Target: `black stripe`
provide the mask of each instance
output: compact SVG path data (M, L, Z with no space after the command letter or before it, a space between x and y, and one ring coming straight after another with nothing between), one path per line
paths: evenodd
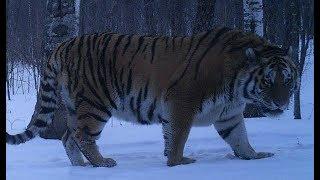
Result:
M44 120L37 119L35 123L34 124L36 127L41 128L46 127L47 126L47 122L43 121Z
M45 81L43 82L54 81L54 78L56 78L48 75L50 74L44 73L43 74L43 79L41 80Z
M122 55L124 55L128 48L131 42L133 35L129 35L128 38L128 40L124 47L123 52L122 50Z
M172 39L172 51L176 50L175 49L175 41L177 37L178 36L174 36Z
M191 50L193 44L194 38L194 36L192 36L191 39L191 41L190 41L188 49L184 59L186 59Z
M6 132L6 141L7 143L16 144L16 138L15 140L14 136L11 135Z
M259 78L258 80L258 76L255 76L254 81L255 82L252 90L251 89L251 94L255 94L256 91L255 91Z
M67 83L67 88L70 92L71 88L71 84L73 83L73 79L69 79L69 81ZM66 69L68 78L69 77L71 77L70 65L68 69L68 66Z
M122 67L120 71L120 81L122 84L123 78L124 68Z
M27 129L25 132L25 133L29 139L31 139L35 136L34 135L31 131Z
M84 132L88 135L92 137L96 137L100 135L102 131L102 130L96 133L90 133L89 129L90 128L86 127L82 129L84 130Z
M159 115L158 114L159 123L165 123L165 124L169 123L169 121L163 118Z
M230 82L229 87L229 100L232 101L234 97L234 93L235 81L239 72L239 70L235 70L234 74ZM240 69L242 68L237 68Z
M150 62L152 65L154 57L155 53L155 49L156 43L159 38L155 38L152 44L151 49L151 53L152 57Z
M166 43L165 50L167 50L168 46L169 46L168 41L170 37L166 37L165 40L165 45Z
M180 47L181 48L183 44L183 42L186 37L187 36L183 36L181 40L179 48Z
M203 105L205 94L203 93L200 100L199 110L201 113L203 109Z
M153 102L150 106L148 112L148 117L149 121L152 121L153 115L154 117L154 112L156 105L157 98L155 98Z
M84 96L82 96L81 99L82 99L81 102L84 101L91 105L93 107L100 111L105 113L110 117L112 116L111 112L108 110L106 106L97 102L94 102L88 98Z
M249 83L252 81L253 75L255 71L254 71L250 73L249 72L249 77L247 81L245 83L243 89L243 94L245 98L249 99L250 98L248 93L248 89L247 88Z
M97 68L98 72L98 79L103 90L104 94L107 98L110 103L111 106L115 109L117 109L117 107L115 103L112 99L110 95L109 91L107 87L106 73L105 60L105 55L107 47L108 46L111 39L111 35L105 37L107 37L107 38L103 45L103 47L102 52L100 57L100 61L98 61L98 64L102 63L100 67ZM102 68L102 73L101 71ZM101 70L100 68L101 67Z
M230 44L229 43L235 40L241 35L243 35L242 32L237 32L235 33L231 36L231 37L226 40L222 49L220 52L221 53L224 49L225 51L225 47L226 49Z
M76 40L76 38L73 38L70 42L65 48L66 49L65 56L68 60L69 54L69 52L74 44Z
M93 65L93 60L91 56L91 50L90 52L91 48L90 49L91 44L90 37L88 37L87 40L87 44L86 59L86 63L87 61L89 66L88 70L89 70L88 74L92 76L91 77L93 81L94 85L92 86L95 86L97 89L97 82L94 74L95 72Z
M168 140L168 137L165 135L163 135L163 138L166 140Z
M87 74L85 70L86 70L85 66L83 66L84 76L83 76L85 81L86 87L88 87L91 92L98 101L100 101L101 104L103 104L103 98L100 97L96 90L96 88L92 87L90 82L87 77Z
M252 45L253 40L250 40L250 41L237 45L236 45L231 48L230 48L228 52L232 52L236 51L241 50L245 47L248 47L251 43Z
M125 36L126 35L120 35L117 40L114 46L113 53L112 52L113 58L113 63L114 65L116 60L117 54L117 49L120 44L122 40Z
M79 102L82 101L82 98L80 98L84 96L84 89L82 86L81 89L77 92L75 96L76 97L75 100L76 98L75 102L76 100L75 105L75 109L79 109L78 108L81 103Z
M17 136L16 137L21 141L19 142L24 143L25 141L25 140L22 136L21 134L17 134Z
M42 106L40 112L40 114L46 114L51 113L56 109L51 107L46 107Z
M113 75L114 81L113 82L115 86L117 94L118 94L120 98L123 98L123 95L121 91L119 86L117 76L116 65L116 61L118 50L117 52L118 47L122 40L125 36L126 35L120 35L117 40L114 46L113 53L113 64L112 62L113 66L112 66L113 71Z
M42 94L41 99L41 100L45 102L49 103L53 102L52 103L56 104L56 100L50 97L45 96L45 94Z
M83 114L78 117L79 120L87 118L91 118L90 119L92 118L96 120L97 121L99 121L105 123L108 121L106 120L98 115L97 115L93 113L85 113L87 114Z
M126 90L128 96L128 94L129 94L131 90L132 80L132 69L130 69L129 72L127 83L127 92Z
M69 106L66 106L68 111L70 114L71 115L75 115L76 114L76 110Z
M73 89L77 89L76 88L78 84L78 77L80 77L79 72L80 74L80 69L82 57L81 52L82 49L84 36L81 36L78 44L78 48L77 52L79 56L79 58L77 62L77 65L75 73L76 74L75 76Z
M53 71L52 67L50 63L47 63L46 69L47 68L51 73ZM54 78L47 75L49 74L45 73L44 74L46 77L43 79L49 78L47 77Z
M142 53L143 54L147 48L147 46L150 44L147 43L142 50L141 54Z
M60 50L68 41L66 41L64 42L59 45L58 46L54 52L53 51L54 55L54 58L56 61L58 53ZM48 62L49 62L49 61L48 60Z
M92 47L93 45L92 50L93 52L95 49L96 43L97 37L98 39L98 35L96 32L94 35L93 33L92 43Z
M174 81L169 87L167 91L168 92L175 86L177 85L179 81L183 78L186 72L189 67L191 60L198 48L202 41L209 35L211 31L209 31L205 33L199 40L195 48L190 56L189 56L187 65L183 72L182 73L177 80ZM192 44L194 37L192 37L190 45L186 56L188 55L191 49L193 42Z
M131 97L130 100L130 108L133 113L134 115L135 113L134 104L133 100L134 101L133 97Z
M121 68L120 73L120 83L119 83L121 87L120 91L121 93L121 97L124 98L125 91L124 90L124 84L122 83L123 81L123 76L124 70L125 69Z
M114 76L113 77L114 79L115 89L120 98L123 98L124 95L120 89L120 87L118 81L117 75L117 71L114 71Z
M146 84L145 83L144 92L144 99L146 99L148 93L149 79L148 80Z
M234 129L238 126L239 123L240 125L240 120L238 123L233 126L230 127L224 130L218 131L218 134L224 139L228 137L233 130Z
M56 91L54 90L56 89L49 84L50 83L44 84L44 83L42 80L40 87L41 85L41 89L46 92Z
M132 63L134 58L140 49L142 44L143 44L144 40L144 37L142 36L140 36L138 40L138 46L135 52L131 58L130 63L129 61L129 66L131 66L131 62Z
M139 123L144 124L149 124L149 122L143 120L142 116L141 115L141 110L140 112L141 108L141 102L142 90L140 89L137 99L136 103L137 109L136 108L137 112L137 119Z
M227 32L231 31L232 29L225 27L221 29L216 33L214 38L212 39L207 48L200 58L197 62L196 65L196 69L194 79L196 79L198 74L200 64L205 56L209 51L211 48L215 46L215 45L218 41L219 37L226 33Z

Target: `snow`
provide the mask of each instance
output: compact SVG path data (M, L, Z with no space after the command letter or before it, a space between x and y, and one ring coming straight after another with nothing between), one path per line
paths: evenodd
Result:
M110 179L114 180L127 179L162 179L221 179L226 180L238 178L249 180L264 179L280 180L287 179L294 180L313 179L314 168L314 136L313 129L314 123L313 108L314 80L313 55L307 61L308 65L304 72L301 89L302 100L301 104L303 120L293 120L292 108L279 117L273 119L269 118L251 119L246 120L246 125L250 142L256 151L264 151L276 153L272 158L253 160L241 160L234 157L230 148L219 136L213 127L200 127L192 129L185 150L185 155L195 158L197 162L193 164L171 167L166 167L166 159L163 155L163 143L161 129L159 125L143 126L120 122L114 119L107 124L100 139L98 144L103 155L114 158L118 164L115 168L72 167L65 153L61 142L56 140L46 140L38 138L21 145L15 146L7 145L6 176L8 180L25 179L35 180L40 179L56 180L73 179L81 180L88 179ZM35 92L27 95L20 94L13 96L13 100L7 102L7 132L16 133L23 131L31 117L35 102Z

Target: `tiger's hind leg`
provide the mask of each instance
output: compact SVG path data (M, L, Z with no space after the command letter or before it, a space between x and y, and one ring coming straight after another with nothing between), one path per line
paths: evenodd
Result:
M101 133L107 121L110 117L107 112L102 112L94 107L90 105L86 104L82 104L77 110L78 124L76 130L72 135L72 137L82 153L91 164L95 167L111 167L116 166L116 161L110 158L104 158L99 151L98 147L96 144L96 140L100 137L100 133Z
M82 154L80 150L75 142L71 137L71 133L69 129L68 128L62 138L62 142L65 149L67 155L70 161L73 166L84 166L86 165L82 156Z
M77 123L76 114L73 106L71 105L73 104L67 103L70 101L64 101L65 106L67 110L67 123L66 121L67 128L62 138L62 142L65 149L67 155L70 161L73 166L84 166L86 165L83 158L82 154L79 148L75 142L71 135L75 128Z

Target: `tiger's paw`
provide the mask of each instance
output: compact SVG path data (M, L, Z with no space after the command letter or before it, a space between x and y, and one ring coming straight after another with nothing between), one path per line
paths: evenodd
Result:
M111 158L103 158L103 161L98 164L93 165L93 167L106 167L110 168L116 166L117 164L117 162Z
M171 167L178 165L182 165L189 164L196 162L196 160L191 158L183 157L182 159L178 161L168 160L167 163L168 166Z
M255 159L259 159L266 158L274 156L274 153L266 152L257 152Z
M271 157L275 154L274 153L264 152L258 152L253 155L249 156L245 155L240 155L235 152L235 154L234 152L235 156L239 157L238 158L246 160L259 159Z

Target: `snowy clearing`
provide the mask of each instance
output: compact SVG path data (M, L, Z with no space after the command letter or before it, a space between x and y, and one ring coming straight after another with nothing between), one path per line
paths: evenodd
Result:
M213 127L192 128L185 150L185 155L198 159L196 163L182 166L166 167L166 159L163 155L163 144L161 127L156 125L148 126L133 125L129 123L120 123L115 120L109 122L106 126L101 137L98 142L103 155L114 158L117 162L118 166L111 168L72 167L65 153L61 141L47 140L37 138L27 143L17 146L6 145L7 156L6 167L8 180L27 179L35 180L40 179L75 179L79 180L90 179L108 179L112 180L125 179L162 179L204 179L218 179L226 180L238 178L249 180L263 179L282 180L313 180L314 164L313 101L313 58L309 58L307 63L309 63L302 80L302 120L293 120L292 108L281 116L273 119L267 118L245 120L250 142L256 151L263 151L272 152L276 155L268 159L252 160L241 160L234 157L230 148L219 136ZM23 130L28 123L32 114L35 102L35 93L28 95L14 95L12 101L7 101L7 132L12 133L17 133Z

